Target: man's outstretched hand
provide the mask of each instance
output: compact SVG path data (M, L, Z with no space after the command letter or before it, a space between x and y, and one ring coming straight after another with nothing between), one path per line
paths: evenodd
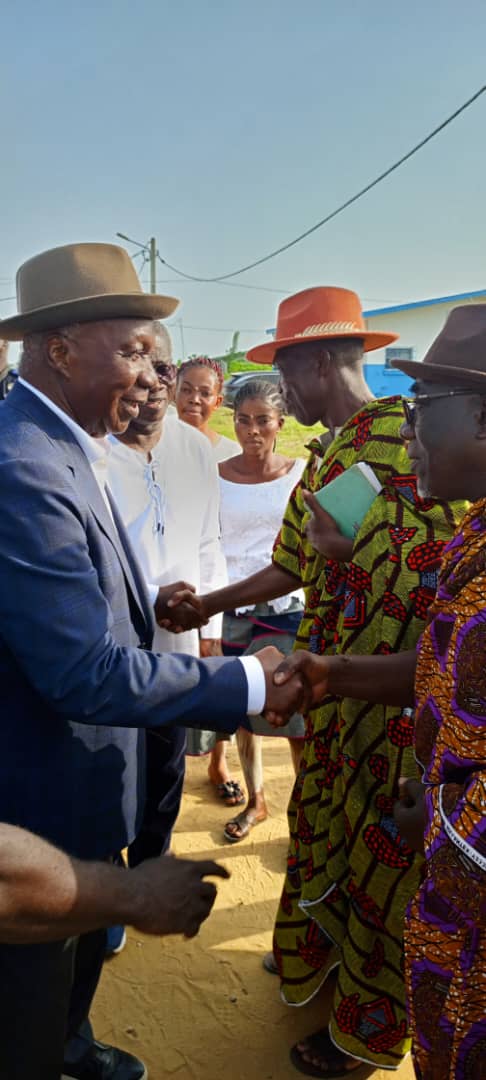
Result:
M130 913L128 921L138 929L146 933L159 935L182 934L188 938L194 937L198 932L203 921L207 919L213 906L217 893L216 885L205 878L210 877L227 879L231 876L224 867L211 860L191 860L162 855L160 858L147 860L135 869L128 871L127 879L136 898L136 910Z
M275 676L285 660L283 655L276 647L268 646L254 654L262 665L265 674L266 692L264 715L274 727L284 726L295 712L305 712L310 702L311 695L306 681L299 672L291 673L277 684Z
M297 694L297 688L300 687L301 700L298 706L293 710L305 713L311 706L320 702L328 692L328 682L330 670L329 658L322 656L318 656L303 650L298 650L282 660L275 670L273 677L274 687L277 693L288 692ZM277 707L269 706L265 711L266 718L274 727L282 726L287 720L282 719L281 706L282 699L277 700Z
M160 586L154 608L156 620L159 626L173 633L178 633L191 629L198 629L208 621L203 613L201 600L195 593L195 587L183 581L179 581L167 586Z

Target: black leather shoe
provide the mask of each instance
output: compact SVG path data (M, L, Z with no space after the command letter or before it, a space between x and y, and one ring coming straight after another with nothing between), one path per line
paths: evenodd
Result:
M94 1040L87 1054L76 1064L64 1064L63 1071L63 1080L148 1080L148 1074L143 1062L129 1053Z

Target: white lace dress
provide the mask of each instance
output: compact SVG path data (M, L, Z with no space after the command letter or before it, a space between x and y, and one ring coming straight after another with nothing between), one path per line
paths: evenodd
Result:
M255 484L240 484L220 478L220 511L222 539L230 584L245 579L268 565L271 561L274 540L281 526L283 514L292 491L300 479L306 463L303 459L297 459L287 474L272 481ZM303 609L303 592L296 588L287 595L262 604L240 607L234 612L225 613L223 624L223 650L226 655L248 655L269 644L274 645L286 654L291 651ZM304 737L304 723L302 717L296 714L283 729L273 729L263 717L252 717L252 729L258 734Z

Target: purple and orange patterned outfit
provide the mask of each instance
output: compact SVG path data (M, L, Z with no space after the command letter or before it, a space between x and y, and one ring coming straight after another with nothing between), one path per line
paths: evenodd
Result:
M445 548L436 598L429 610L429 622L420 643L417 668L416 757L424 769L423 782L427 786L425 840L427 873L407 913L406 946L407 990L414 1036L414 1060L418 1080L484 1080L486 1076L486 499L470 508L453 540Z

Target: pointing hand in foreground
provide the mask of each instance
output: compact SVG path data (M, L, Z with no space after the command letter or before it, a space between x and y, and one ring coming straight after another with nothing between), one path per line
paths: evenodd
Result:
M137 905L130 918L132 924L144 933L160 935L183 934L187 939L196 936L202 923L208 918L216 898L217 890L215 883L205 880L208 876L227 879L231 876L224 867L211 860L191 860L168 856L163 856L156 859L148 860L126 874L126 878L132 877L132 885L136 885Z

